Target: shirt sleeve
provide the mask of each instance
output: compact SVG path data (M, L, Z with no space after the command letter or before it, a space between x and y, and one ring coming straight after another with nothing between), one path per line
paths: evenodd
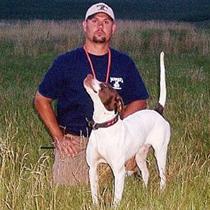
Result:
M148 92L146 88L143 80L132 59L129 59L128 65L127 65L124 88L122 95L123 99L125 104L128 104L133 101L138 100L144 100L148 98L149 96Z
M46 97L53 99L57 99L59 96L62 90L64 81L64 72L63 67L62 56L59 56L53 63L48 70L39 86L38 91L39 89L40 94L41 94Z

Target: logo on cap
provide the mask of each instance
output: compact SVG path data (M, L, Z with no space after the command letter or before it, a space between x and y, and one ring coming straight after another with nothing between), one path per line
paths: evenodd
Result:
M98 3L93 5L87 10L85 18L85 20L90 16L97 13L102 12L103 12L108 15L114 20L115 19L114 14L112 8L107 5L103 3Z
M104 11L108 10L108 7L105 5L97 5L98 10L104 10Z

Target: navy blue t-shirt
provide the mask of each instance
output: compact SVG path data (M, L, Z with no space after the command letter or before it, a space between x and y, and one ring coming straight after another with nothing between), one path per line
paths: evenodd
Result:
M83 86L83 81L87 75L92 73L87 57L83 48L79 48L58 56L44 77L43 80L39 86L39 92L46 97L57 100L57 118L59 125L60 125L66 128L67 132L78 134L82 133L87 136L87 128L88 127L86 119L92 120L93 108L93 104L89 96L86 92ZM113 49L111 49L111 67L110 71L109 82L119 93L123 99L124 103L127 104L135 100L144 99L148 99L148 93L136 67L133 61L128 56ZM108 60L108 52L107 54L100 56L89 54L94 68L97 80L105 81L106 79Z

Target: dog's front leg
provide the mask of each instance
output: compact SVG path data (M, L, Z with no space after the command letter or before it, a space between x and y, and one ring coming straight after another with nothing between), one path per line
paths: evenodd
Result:
M114 199L113 204L115 207L118 206L118 205L122 198L123 188L124 190L124 185L125 173L126 175L124 164L119 171L119 169L117 170L113 170L114 175L115 179L115 186Z
M99 188L98 183L97 165L98 164L93 164L95 165L91 165L89 169L89 176L90 182L91 192L93 204L98 205L98 192Z
M98 152L93 148L95 148L91 136L90 137L89 142L87 146L86 155L86 159L89 166L89 179L90 183L91 191L92 200L94 204L98 205L98 194L99 190L98 181L97 167L99 163L98 161L99 157Z

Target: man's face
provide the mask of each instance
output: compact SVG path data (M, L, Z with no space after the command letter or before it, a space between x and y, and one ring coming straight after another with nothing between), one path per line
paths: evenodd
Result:
M110 41L111 37L115 30L116 26L114 22L112 20L107 14L103 13L97 13L92 17L83 22L83 28L86 35L86 38L90 41L96 43L105 43Z

